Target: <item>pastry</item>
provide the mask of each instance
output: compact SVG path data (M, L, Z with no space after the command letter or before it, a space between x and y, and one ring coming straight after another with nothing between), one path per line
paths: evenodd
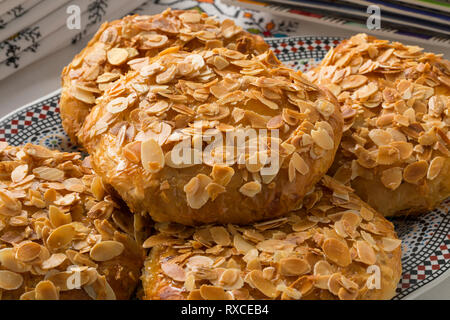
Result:
M343 139L331 171L338 180L345 182L349 182L359 196L370 205L386 216L421 213L432 209L450 195L450 135L449 130L450 94L450 62L435 54L422 52L421 48L383 40L364 34L359 34L343 42L328 53L319 66L306 74L310 80L318 84L327 86L337 97L340 103L345 123Z
M156 223L157 233L146 240L143 246L152 248L150 254L145 263L142 279L145 299L166 300L170 299L217 300L240 299L244 300L277 299L392 299L401 274L401 242L397 237L392 224L356 196L350 188L326 176L305 199L303 208L282 218L246 226L226 225L213 225L194 228L165 223Z
M160 14L152 16L128 16L122 19L103 24L97 33L82 52L78 54L68 66L62 71L62 91L60 103L61 115L63 127L74 143L78 144L76 135L90 110L95 104L95 99L99 96L115 81L123 74L146 60L146 57L152 57L170 47L176 46L186 51L191 51L201 48L227 47L243 53L263 53L268 47L261 37L249 34L240 27L236 26L233 21L228 19L220 23L207 15L194 10L185 11L168 9Z
M171 47L139 66L139 70L127 73L104 93L85 121L79 133L79 139L91 156L94 170L113 186L135 214L148 214L157 222L175 222L187 225L206 223L232 223L243 224L284 215L299 206L303 197L325 173L331 164L340 141L343 123L337 102L331 93L309 82L298 73L282 65L270 50L256 57L226 48L203 49L192 52L181 51L179 47Z
M11 147L2 142L0 146L0 298L4 300L17 299L33 300L74 299L130 299L138 283L144 257L144 252L135 239L133 216L116 202L105 188L100 178L92 173L91 169L83 165L79 154L54 151L42 147L29 144L22 147Z

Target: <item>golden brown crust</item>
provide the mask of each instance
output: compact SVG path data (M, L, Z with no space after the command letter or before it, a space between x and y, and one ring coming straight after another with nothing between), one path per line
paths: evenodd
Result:
M91 169L83 165L79 154L64 153L29 144L22 147L11 147L2 142L0 150L0 299L130 299L137 285L143 261L143 251L135 239L132 216L126 209L119 206L104 187L100 178L92 173Z
M226 46L244 53L260 53L265 51L268 47L261 37L249 34L241 28L236 26L233 21L228 19L220 23L209 17L204 13L200 14L195 10L186 11L169 9L160 14L152 16L130 16L108 23L104 23L85 49L77 55L74 59L62 72L62 93L60 102L62 122L64 128L74 143L79 144L76 136L85 119L94 105L96 97L100 96L107 86L121 75L125 74L133 67L128 63L144 57L152 57L168 47L177 46L189 52L202 47ZM125 56L120 55L125 52Z
M358 195L370 205L386 216L420 213L434 208L450 195L449 147L450 77L450 62L433 53L423 53L421 48L378 39L364 34L359 34L343 42L337 47L329 52L319 66L306 74L311 81L326 86L338 97L345 122L344 136L331 172L335 173L335 177L344 182L350 182Z
M401 275L401 246L391 223L361 200L347 187L326 176L305 199L304 208L283 218L247 226L205 226L192 229L179 225L163 223L156 223L157 233L146 240L143 246L153 248L145 263L142 278L145 299L269 299L370 299L375 300L392 298ZM368 289L368 280L375 270L380 270L380 288Z
M233 50L222 48L185 52L173 47L139 66L139 71L129 73L104 93L86 120L78 136L92 157L94 169L115 188L134 213L149 213L155 221L167 221L190 225L202 223L232 223L243 224L283 215L299 206L303 197L326 172L332 162L341 137L343 120L333 94L310 83L298 73L283 66L270 50L258 56L249 56ZM199 156L200 161L195 163L188 157L187 162L177 163L175 159L180 150ZM239 142L239 137L259 144L254 146ZM268 131L269 140L261 139L261 130ZM266 167L273 167L267 174ZM232 133L237 138L229 139Z

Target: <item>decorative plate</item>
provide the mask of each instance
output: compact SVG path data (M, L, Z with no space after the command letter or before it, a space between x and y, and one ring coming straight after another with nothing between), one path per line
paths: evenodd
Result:
M400 218L392 219L399 236L403 240L402 249L403 274L397 289L397 294L393 299L413 299L442 281L450 274L450 215L447 214L450 207L450 198L438 208L418 217ZM66 151L77 151L77 147L71 144L61 125L58 105L60 94L58 90L0 119L0 141L6 141L12 145L19 145L27 143L39 144L51 148ZM337 45L341 39L329 37L288 37L284 38L272 38L266 39L281 61L289 66L302 71L307 70L319 62L330 48Z

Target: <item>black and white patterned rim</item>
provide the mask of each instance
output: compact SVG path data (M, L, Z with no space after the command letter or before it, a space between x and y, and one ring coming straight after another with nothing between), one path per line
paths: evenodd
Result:
M402 253L403 274L397 289L397 294L394 299L407 299L422 291L425 287L429 287L446 277L442 275L450 270L450 215L447 214L450 206L450 200L446 200L439 208L417 217L401 218L392 219L398 234L402 241ZM28 142L66 151L77 151L76 147L70 143L69 139L62 129L58 105L60 96L59 91L51 94L0 119L0 141L6 141L12 145L21 145ZM304 71L320 61L329 49L339 43L340 38L324 37L286 37L288 38L266 39L281 61L294 68Z

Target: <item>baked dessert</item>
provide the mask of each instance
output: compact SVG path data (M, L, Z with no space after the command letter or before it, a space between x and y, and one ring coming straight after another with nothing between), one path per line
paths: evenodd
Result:
M356 196L350 188L326 175L312 192L306 197L303 208L285 217L247 226L225 225L213 225L194 228L168 223L156 223L157 233L144 241L144 247L152 249L145 263L142 278L145 299L172 299L215 300L240 299L392 299L401 274L401 242L397 237L392 224Z
M364 34L359 34L345 41L329 52L319 66L306 74L310 80L318 84L325 85L336 95L340 103L345 123L343 139L331 171L341 181L350 183L360 197L385 216L420 213L432 209L450 195L449 123L450 101L450 62L435 54L422 52L421 48L383 40Z
M74 299L129 299L137 286L144 258L144 253L140 243L135 240L133 216L114 199L104 187L100 178L92 173L91 169L83 165L79 154L54 151L42 147L29 144L22 147L12 147L0 142L0 299L6 300L17 299L33 300Z
M268 47L261 37L250 34L234 24L232 20L226 19L221 23L206 15L195 10L184 11L168 9L160 14L152 16L130 16L108 23L104 23L85 49L80 53L73 60L62 72L62 91L60 103L61 115L63 127L74 143L79 144L76 136L84 120L98 97L122 75L142 62L168 48L176 46L186 51L193 51L199 48L227 47L243 53L263 53Z
M140 64L139 70L130 72L119 80L100 97L79 132L79 139L90 154L95 171L114 187L135 214L149 213L154 220L160 222L175 222L187 225L206 223L231 223L244 224L283 215L299 206L303 197L325 173L331 165L341 137L343 122L337 103L333 95L308 81L298 73L282 65L270 50L256 57L226 48L203 49L192 52L181 51L179 47L172 47Z

